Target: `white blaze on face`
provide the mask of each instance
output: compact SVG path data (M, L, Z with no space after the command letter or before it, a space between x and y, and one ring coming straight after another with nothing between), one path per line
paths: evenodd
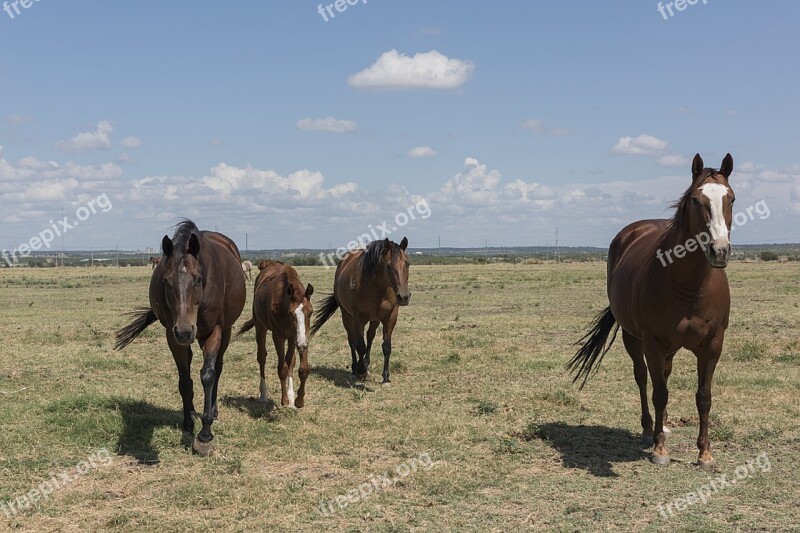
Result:
M706 184L701 187L701 191L710 201L711 220L709 223L709 227L715 246L723 247L729 245L729 234L723 211L723 199L728 195L728 189L725 185L719 184Z
M299 347L303 347L307 346L307 341L305 320L305 316L303 312L304 304L301 304L295 309L294 313L296 318L297 326L297 344Z

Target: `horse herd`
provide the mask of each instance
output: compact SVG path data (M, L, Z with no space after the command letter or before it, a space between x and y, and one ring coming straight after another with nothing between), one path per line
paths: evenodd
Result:
M733 169L733 158L727 153L719 169L705 168L699 153L692 162L692 182L677 203L672 219L638 221L624 228L610 244L607 267L608 307L600 313L567 367L584 386L612 345L620 327L625 347L632 360L635 380L640 391L642 436L654 445L651 461L662 466L671 462L666 448L668 385L674 355L681 347L692 351L697 359L698 388L695 400L699 415L698 466L708 471L715 468L708 437L712 377L721 353L730 313L730 291L725 271L730 255L730 236L734 195L728 181ZM333 291L315 313L312 305L313 285L304 286L293 267L277 261L262 260L255 283L252 316L239 330L240 335L254 328L260 369L260 400L267 400L265 373L267 332L272 332L281 388L281 406L304 407L306 380L310 372L308 356L309 339L340 309L351 353L351 372L360 380L367 378L371 349L379 324L382 328L383 384L389 384L393 333L400 307L410 303L408 241L405 237L400 243L381 239L348 254L336 268ZM154 263L149 292L150 307L129 313L135 319L117 333L116 349L123 349L156 320L162 325L179 374L179 390L183 401L184 431L194 434L193 382L190 373L193 342L198 341L204 358L200 376L204 391L201 430L194 440L193 450L206 456L214 449L211 425L218 415L217 394L226 349L245 304L249 261L243 264L236 243L220 233L199 230L190 219L179 224L173 238L163 237L161 258ZM651 416L647 394L648 373L653 382L654 420ZM300 386L295 397L292 377L298 353ZM666 264L657 260L664 251L674 251L677 260Z

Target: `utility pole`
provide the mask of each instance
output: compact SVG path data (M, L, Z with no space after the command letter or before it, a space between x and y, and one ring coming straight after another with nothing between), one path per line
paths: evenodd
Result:
M62 230L61 235L62 252L61 263L62 268L64 266L65 246L64 233ZM64 216L64 211L62 207L61 212L61 219L63 222Z
M118 244L115 244L116 258L116 267L119 268L119 255Z
M555 259L556 263L560 263L559 239L559 229L560 228L556 227L555 234Z
M246 246L245 248L246 252L249 250L248 235L246 232Z

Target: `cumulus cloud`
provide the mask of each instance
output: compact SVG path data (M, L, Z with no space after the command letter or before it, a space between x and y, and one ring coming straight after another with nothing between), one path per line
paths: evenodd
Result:
M437 156L438 154L434 149L428 146L419 146L410 150L407 155L411 158L416 159L425 158L429 158Z
M97 150L105 150L110 149L112 145L110 136L113 131L113 127L109 121L102 121L97 124L95 131L80 133L68 140L63 140L56 143L56 147L60 150L66 152L83 152Z
M348 82L350 87L361 89L425 89L440 90L457 89L467 82L474 70L474 64L468 61L457 59L451 59L437 51L418 53L412 57L400 53L394 49L381 55L379 59L370 67L349 77Z
M333 117L327 117L320 119L305 118L297 122L298 129L306 131L313 131L339 133L349 133L357 130L357 122L350 120L340 120Z
M120 146L125 147L123 148L133 149L137 148L142 145L143 142L139 137L129 136L124 139L120 142Z
M637 137L633 137L627 136L619 138L617 142L612 148L612 153L620 155L639 155L654 156L662 153L668 148L668 143L651 135L646 134L642 134Z

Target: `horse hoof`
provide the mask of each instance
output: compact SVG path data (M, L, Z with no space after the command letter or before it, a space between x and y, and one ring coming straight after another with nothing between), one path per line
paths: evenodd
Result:
M657 455L653 454L650 459L652 463L662 466L666 466L670 464L670 459L668 455Z
M709 473L714 473L716 470L716 463L714 460L708 461L702 461L698 460L697 466L702 470Z
M384 381L383 383L382 381L381 387L389 387L391 386L391 382L389 381Z
M213 440L204 443L196 437L193 443L192 447L194 452L203 457L207 457L213 454L215 448Z

